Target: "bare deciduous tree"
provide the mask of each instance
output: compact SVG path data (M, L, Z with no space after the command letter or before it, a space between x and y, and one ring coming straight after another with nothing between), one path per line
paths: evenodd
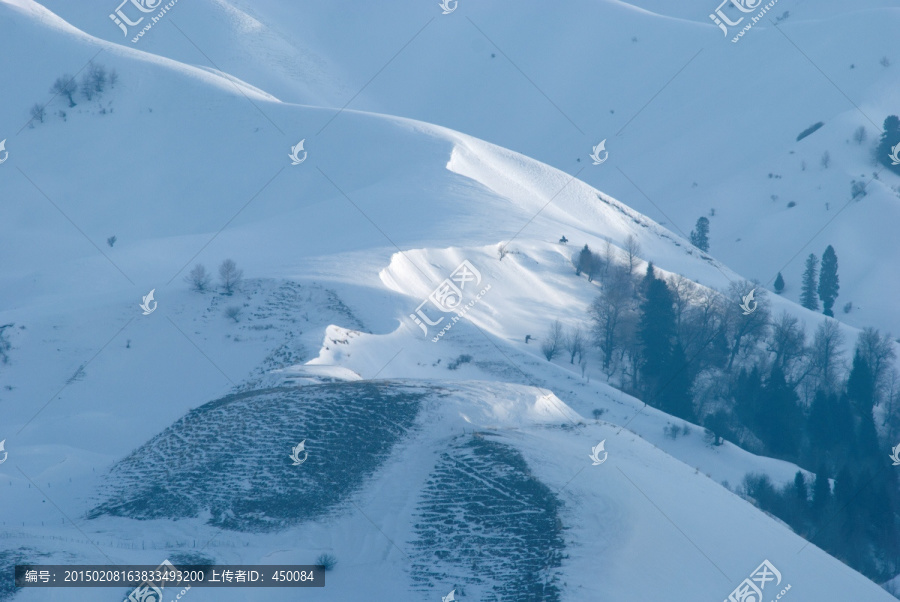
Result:
M825 319L819 326L815 332L810 358L812 365L812 369L817 379L816 387L830 392L835 391L840 380L840 373L842 368L844 335L841 331L837 321L830 319Z
M728 336L729 352L729 358L726 369L730 371L736 358L741 351L754 349L759 341L766 336L770 317L769 304L766 291L756 282L743 281L732 283L729 287L729 299L733 301L726 306L726 327ZM749 315L744 315L738 300L743 300L753 289L757 289L754 294L756 307Z
M615 268L603 288L601 293L592 303L588 309L588 314L592 321L592 334L596 343L603 353L603 369L609 375L613 362L613 355L622 337L623 315L630 310L632 302L630 278L623 268Z
M636 264L641 253L641 246L633 235L630 235L626 238L624 250L627 258L627 264L629 273L633 273Z
M608 277L611 269L616 263L616 252L611 240L607 238L604 245L603 262L603 270L600 275L602 280L605 281Z
M888 440L894 440L896 432L900 426L900 416L898 411L900 404L897 403L900 398L900 374L892 365L886 375L885 403L886 403L883 425L888 427Z
M36 103L31 107L30 113L32 120L36 120L42 123L46 114L45 107L39 104L40 103Z
M867 326L859 335L857 341L857 349L866 361L872 373L872 383L876 405L880 403L886 392L889 372L896 358L893 342L889 334L880 334L878 330Z
M668 279L669 288L672 293L674 302L676 323L676 334L680 343L684 346L686 342L684 339L686 334L684 329L688 313L696 299L699 287L692 281L679 274L675 274L672 278Z
M242 309L238 306L228 306L225 311L225 316L230 319L232 319L235 323L239 322L242 314Z
M90 73L91 72L87 71L83 74L80 86L81 93L84 98L89 101L93 99L95 92L94 85L91 79Z
M88 67L85 71L82 77L80 86L82 95L88 100L92 100L94 96L103 93L107 84L108 78L106 70L103 66L90 63Z
M203 292L209 289L210 281L211 279L205 267L201 264L196 264L185 278L185 281L190 285L192 289L199 292Z
M104 92L108 79L106 69L101 65L97 65L91 64L87 73L90 82L95 92L99 94Z
M239 287L242 280L243 271L238 269L234 261L230 259L225 259L219 267L219 275L224 292L228 295L232 295L235 290Z
M50 89L50 93L64 96L68 99L70 108L76 106L73 97L74 94L77 90L77 86L73 76L66 74L65 75L58 77Z
M584 347L584 336L580 327L576 326L568 330L563 341L565 348L570 355L570 364L574 364L575 357L578 355L580 360L583 353Z
M546 359L550 361L559 353L563 340L563 329L559 320L555 320L551 325L545 338L541 344L541 350Z
M799 319L785 311L772 324L772 335L768 342L768 349L774 356L773 364L779 367L790 385L795 385L805 374L794 374L806 356L806 335L804 326L800 323Z

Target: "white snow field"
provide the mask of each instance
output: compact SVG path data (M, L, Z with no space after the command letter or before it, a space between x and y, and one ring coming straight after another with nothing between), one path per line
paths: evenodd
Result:
M887 592L732 492L751 471L788 483L799 468L725 444L710 447L698 425L675 441L662 428L682 422L608 386L595 361L585 375L564 357L548 363L525 335L541 336L552 318L575 325L597 292L596 285L574 276L570 257L583 243L599 250L607 239L620 249L632 235L658 270L726 291L729 282L755 278L768 286L780 269L789 283L784 296L770 295L773 313L789 311L812 331L824 316L797 306L802 259L832 243L840 256L842 302L866 300L839 319L849 342L864 325L898 332L895 236L900 178L883 171L862 200L848 204L851 182L878 170L866 146L849 141L857 125L867 125L871 143L883 118L900 104L894 69L877 62L891 53L900 11L886 2L780 2L790 19L757 24L737 45L725 40L707 16L715 2L579 0L549 12L538 2L469 4L445 16L436 3L296 3L271 0L181 0L135 44L110 21L116 1L0 0L0 30L9 59L0 62L0 132L9 156L0 166L0 325L9 324L10 362L0 366L0 436L9 457L0 465L0 564L158 564L166 558L202 558L218 564L312 564L323 551L338 557L323 589L192 588L182 600L440 600L455 588L458 600L723 600L766 559L782 577L765 588L766 601L790 585L784 600L892 601ZM464 260L477 270L483 297L435 343L441 324L424 333L409 316ZM351 387L372 382L386 395L423 395L370 460L359 430L323 415L356 416L370 410ZM284 522L271 529L222 528L232 516L213 503L253 502L252 482L271 476L267 500L283 496ZM90 61L116 71L119 81L97 98L74 105L46 92L57 76L80 71ZM2 588L0 601L120 601L129 594L121 588ZM198 262L213 271L227 257L244 270L244 284L233 296L192 292L182 278ZM141 497L145 513L97 511L125 486L135 493L156 469L203 475L169 483L164 495ZM700 253L684 239L695 220L714 207L711 254ZM312 461L294 468L287 454L304 438ZM434 511L471 528L466 534L442 531ZM606 137L609 161L593 166L587 153ZM457 460L472 468L471 481L452 481ZM29 107L49 101L43 122L29 122ZM349 482L326 494L316 487L344 476L340 456ZM138 305L152 288L158 307L147 316ZM287 155L303 139L307 157L295 166ZM795 135L820 119L826 126L798 143ZM588 455L603 440L608 458L595 466ZM171 511L183 499L201 499L187 510ZM321 510L304 510L321 493Z

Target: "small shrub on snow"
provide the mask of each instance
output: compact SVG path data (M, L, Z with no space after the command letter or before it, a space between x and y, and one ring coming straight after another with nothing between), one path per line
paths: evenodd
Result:
M323 567L324 571L329 571L333 569L337 563L337 560L335 556L331 554L323 553L317 559L316 564Z
M471 355L467 354L462 354L453 361L449 363L447 367L451 370L455 370L461 365L465 363L470 363L473 359Z

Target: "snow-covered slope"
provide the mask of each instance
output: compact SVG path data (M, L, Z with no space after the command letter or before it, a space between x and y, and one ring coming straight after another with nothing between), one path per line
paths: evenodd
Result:
M891 0L780 2L736 44L708 18L718 3L701 0L670 3L653 0L580 0L557 7L531 0L513 4L460 2L454 12L443 16L436 3L407 2L381 3L331 2L326 5L259 0L199 0L174 6L164 22L134 44L107 18L113 7L104 0L74 3L48 0L47 5L90 33L111 41L210 68L219 67L288 101L372 110L448 126L548 163L622 200L677 232L688 233L698 217L711 213L712 254L746 276L771 285L778 271L785 273L787 297L797 301L804 256L833 244L840 259L842 285L839 307L850 301L855 309L839 318L851 324L900 331L893 301L900 290L883 288L893 280L890 266L900 261L896 245L887 244L900 221L899 178L877 166L871 153L885 116L900 112L895 70L900 62L892 34L900 20L900 11ZM587 165L590 147L605 138L611 157L601 170ZM851 180L868 182L868 196L850 204ZM825 126L798 143L797 135L820 120ZM851 137L858 126L866 128L868 141L858 145ZM826 151L832 159L827 170L819 162ZM339 74L340 83L319 73ZM742 15L728 5L732 20ZM886 257L874 266L871 256Z
M0 1L0 24L6 43L25 59L0 64L0 81L9 82L0 118L10 158L0 166L1 323L13 323L11 362L0 370L0 437L7 441L0 555L41 561L156 564L166 556L200 554L219 563L308 563L324 550L340 558L324 590L303 591L314 599L435 599L458 586L460 599L520 599L546 585L545 600L725 598L765 557L778 567L796 599L890 599L882 590L719 485L757 469L786 482L797 467L745 453L729 444L710 450L698 432L674 442L661 435L670 418L603 384L542 360L523 340L553 315L575 319L596 289L570 274L570 249L554 242L564 233L576 244L635 238L659 268L719 288L741 277L645 216L564 171L464 133L420 121L352 110L304 107L290 101L340 104L315 85L307 92L275 66L254 80L252 66L280 49L278 29L262 40L270 54L235 51L219 72L190 65L203 62L139 44L129 48L91 38L28 0ZM490 291L439 343L431 343L407 316L464 259L476 266ZM345 391L361 378L389 389L429 392L419 408L395 420L374 452L350 428L369 407L361 395L332 396L334 417L316 415L315 386ZM75 73L90 60L117 70L119 82L94 101L53 99L44 122L27 127L28 109L63 72ZM181 278L196 261L212 267L228 256L245 270L246 283L234 296L191 293ZM165 496L185 503L174 511L144 495L144 514L121 501L147 485L156 464L180 474ZM118 600L121 591L22 590L15 600ZM191 590L191 600L296 599L295 591ZM183 3L165 19L195 18L211 44L226 46L230 24L204 22L193 4ZM305 437L312 460L298 478L286 454ZM270 504L247 510L239 493L272 484ZM454 518L459 540L434 527L435 508ZM517 494L529 496L548 515L536 518L517 506ZM593 467L587 452L604 439L609 461ZM286 155L303 138L308 158L294 166ZM137 304L153 288L158 309L144 316ZM646 19L649 14L617 2L602 6ZM470 484L453 471L458 458L470 463ZM313 508L311 487L335 487ZM478 514L479 503L504 509L493 517ZM679 13L652 17L680 25L686 17ZM445 367L464 353L473 358L452 371ZM818 319L780 298L774 305ZM241 310L237 321L222 314L229 305ZM593 409L605 409L604 422L588 419ZM372 17L368 5L347 22ZM497 569L475 575L472 562ZM509 256L498 260L499 244L508 242ZM551 522L559 537L541 537Z

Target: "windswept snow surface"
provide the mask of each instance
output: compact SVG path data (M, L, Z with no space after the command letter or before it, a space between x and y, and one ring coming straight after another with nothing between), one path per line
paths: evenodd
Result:
M787 44L769 23L735 46L721 41L703 2L581 2L552 13L536 3L471 6L462 0L452 16L426 5L211 1L180 2L135 45L108 19L116 3L0 0L0 33L17 58L0 64L4 87L0 125L9 156L0 166L0 320L11 343L10 362L0 366L0 436L9 458L0 466L0 600L122 601L121 589L8 589L9 566L18 562L155 565L169 557L227 564L310 564L324 552L339 559L323 589L190 589L188 600L439 600L454 588L459 600L721 600L766 559L780 570L788 600L890 600L888 593L731 492L750 471L787 483L798 467L725 445L711 448L697 425L676 441L663 436L664 426L684 423L606 385L598 369L583 376L564 359L549 364L525 335L541 336L548 320L580 321L597 288L571 274L574 245L623 247L631 235L660 270L720 289L746 277L766 278L796 251L790 244L763 250L773 227L799 246L828 215L803 200L778 224L763 172L805 157L815 170L827 134L835 166L810 178L809 187L850 189L844 178L863 168L862 148L836 145L856 126L844 99L783 109L776 121L757 126L781 79L794 76L765 42ZM850 338L858 325L892 326L888 303L873 292L896 251L877 236L853 237L851 228L890 227L896 206L889 173L828 239L839 250L844 285L867 304L842 327ZM477 270L482 297L436 341L443 323L423 333L409 315L465 260ZM867 11L797 2L789 34L817 40L823 30L861 37L865 26L888 27L897 11L872 1ZM46 90L62 73L77 73L91 60L119 73L115 86L72 107ZM228 257L244 270L244 284L232 295L192 292L182 279L197 262L212 270ZM763 96L730 103L754 87L760 71L745 73L698 100L699 81L752 64L777 78ZM717 206L715 255L700 253L681 236L709 206ZM884 53L872 40L853 86L888 104L890 89L868 60ZM694 65L631 123L626 123L690 57L698 43L708 44ZM811 330L822 317L797 307L795 285L784 298L772 296L773 310L794 312ZM608 137L609 163L591 167L586 152ZM817 135L794 145L794 133L821 118L827 124ZM304 439L310 460L294 467L288 454ZM28 123L33 103L49 103L44 123ZM138 303L153 288L158 307L144 316ZM602 440L609 457L594 466L588 454ZM298 166L287 155L302 139L307 156ZM662 195L671 223L646 202ZM378 71L423 26L414 46ZM788 132L776 150L764 142L773 131ZM716 205L726 187L741 198ZM627 182L635 174L646 197ZM796 284L799 266L784 275ZM730 131L726 142L709 131Z

